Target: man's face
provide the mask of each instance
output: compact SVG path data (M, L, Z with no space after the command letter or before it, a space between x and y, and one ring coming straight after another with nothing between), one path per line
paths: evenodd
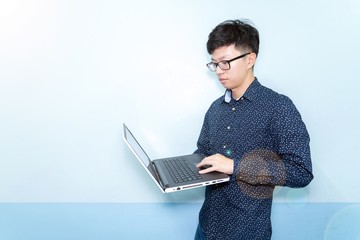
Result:
M249 74L253 75L252 74L252 64L250 64L248 58L249 55L244 57L230 62L230 69L226 70L223 70L218 67L216 69L216 73L221 84L227 89L235 90L242 87L246 81L251 77ZM239 56L245 53L238 50L233 44L229 46L225 46L218 48L213 52L212 57L212 61L217 63L217 62L225 60L230 60Z

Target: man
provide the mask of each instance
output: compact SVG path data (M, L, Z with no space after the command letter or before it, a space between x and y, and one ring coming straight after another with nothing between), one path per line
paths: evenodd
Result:
M223 172L230 175L230 182L207 187L204 202L199 214L199 223L195 239L242 239L246 240L259 239L263 240L270 239L272 231L270 220L273 190L275 186L284 186L297 188L304 187L310 183L313 178L309 144L309 135L298 111L289 98L261 85L259 81L254 75L254 66L257 58L259 46L259 35L257 30L250 22L243 20L229 20L220 24L210 33L207 44L207 49L211 57L211 62L207 64L208 68L215 72L220 82L226 90L225 94L214 102L207 111L197 145L196 153L202 153L207 157L197 166L203 168L200 173L215 171Z

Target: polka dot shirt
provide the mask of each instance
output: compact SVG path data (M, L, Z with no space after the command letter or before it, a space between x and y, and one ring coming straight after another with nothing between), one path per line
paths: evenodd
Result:
M275 186L302 187L308 185L313 178L309 144L310 138L305 126L297 109L289 98L261 85L256 78L239 100L234 100L231 96L231 91L227 90L225 95L213 102L206 114L198 141L196 153L201 153L207 156L219 153L234 160L234 172L230 177L230 182L206 187L205 200L199 214L200 226L207 239L228 239L247 240L258 239L265 240L271 238L272 229L270 220L273 190Z

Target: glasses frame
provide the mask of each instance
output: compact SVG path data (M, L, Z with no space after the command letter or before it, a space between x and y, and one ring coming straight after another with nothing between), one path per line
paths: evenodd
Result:
M215 72L218 66L221 70L229 70L231 67L230 62L231 62L235 60L240 59L252 53L250 52L246 53L245 53L237 57L233 58L229 60L224 60L217 62L210 62L206 64L206 65L210 71ZM219 64L221 63L225 63L226 62L228 66L228 68L222 68ZM215 67L212 67L213 66Z

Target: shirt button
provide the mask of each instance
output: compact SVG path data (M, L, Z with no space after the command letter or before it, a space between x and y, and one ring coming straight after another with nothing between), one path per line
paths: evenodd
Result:
M244 97L241 97L240 100L244 100Z
M236 110L234 106L231 110L234 111Z
M228 147L225 145L222 147L225 149Z
M229 126L226 128L229 130L232 128Z

